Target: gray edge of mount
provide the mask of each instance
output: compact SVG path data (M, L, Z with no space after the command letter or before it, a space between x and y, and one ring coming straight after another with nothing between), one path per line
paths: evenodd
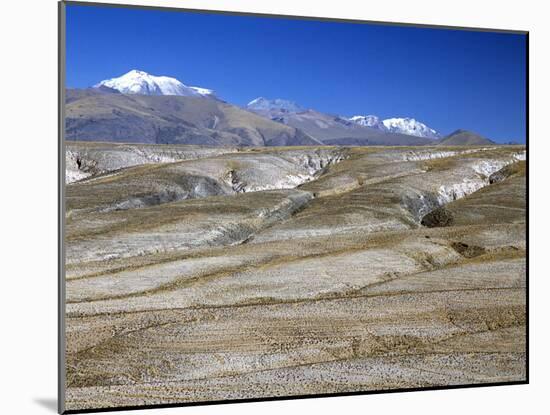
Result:
M66 338L65 331L65 303L66 299L65 292L65 248L64 244L65 224L65 145L64 141L65 97L65 64L66 52L65 48L66 42L66 3L62 1L58 3L58 242L58 360L58 389L57 396L58 414L65 412L66 375L65 342Z

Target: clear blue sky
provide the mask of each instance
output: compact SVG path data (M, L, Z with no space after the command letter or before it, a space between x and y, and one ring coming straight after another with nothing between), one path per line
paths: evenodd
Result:
M68 5L67 10L67 87L89 87L103 79L119 76L132 69L140 69L155 75L173 76L186 84L214 89L220 98L240 106L259 96L290 99L308 108L339 115L374 114L383 118L411 116L446 135L458 128L472 130L497 141L525 141L526 110L525 106L526 52L524 35L317 21L165 11Z

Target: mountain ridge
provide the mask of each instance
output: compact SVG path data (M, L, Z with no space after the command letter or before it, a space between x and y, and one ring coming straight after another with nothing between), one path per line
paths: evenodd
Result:
M132 143L189 144L220 146L270 146L323 145L319 141L293 127L280 124L219 100L201 96L147 95L114 93L92 88L87 89L68 89L66 96L66 139L81 141L100 141Z
M392 132L364 125L339 115L329 114L312 109L307 109L292 101L283 99L269 99L258 97L247 105L247 110L279 123L294 127L303 131L312 137L322 142L326 145L345 145L352 146L375 145L423 145L433 141L427 138Z
M376 115L355 115L351 117L334 116L343 120L347 120L360 126L376 129L384 132L395 133L438 140L441 136L437 131L429 127L425 124L413 118L407 117L400 118L396 117L382 120ZM247 104L246 108L252 111L275 120L284 121L285 115L290 118L290 114L300 114L315 110L305 108L293 101L279 98L271 99L262 97L258 97Z
M356 115L349 117L325 113L303 107L293 101L281 98L269 99L261 96L252 100L243 108L220 100L211 89L186 85L175 78L151 75L146 72L134 69L119 77L104 80L87 89L68 89L66 100L67 108L67 138L86 141L101 140L118 142L177 143L207 145L263 146L278 145L338 145L343 146L388 145L484 145L496 143L477 134L463 130L458 130L444 137L423 123L411 117L381 119L375 115ZM72 103L79 100L78 106Z

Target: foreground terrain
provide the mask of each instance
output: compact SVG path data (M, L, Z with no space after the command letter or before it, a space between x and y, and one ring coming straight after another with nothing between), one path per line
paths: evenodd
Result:
M468 384L525 381L526 258L525 221L525 147L301 147L243 148L68 142L67 146L66 227L66 310L67 410L94 408Z

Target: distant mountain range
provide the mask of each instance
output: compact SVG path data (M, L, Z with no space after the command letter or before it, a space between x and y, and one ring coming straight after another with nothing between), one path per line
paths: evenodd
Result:
M413 118L391 118L383 120L374 115L356 115L348 118L341 116L335 116L335 118L347 120L361 126L377 129L381 131L427 138L436 139L442 137L438 132ZM258 113L272 117L282 116L283 119L285 115L294 114L307 112L308 110L291 101L282 99L275 99L271 100L263 97L259 97L248 103L247 108Z
M312 109L306 109L291 101L280 99L271 100L261 97L250 101L246 108L251 111L261 116L280 123L294 127L303 131L314 138L328 145L421 145L428 144L431 140L424 137L401 133L397 131L390 131L384 127L377 127L366 125L355 117L349 118L336 115L323 113Z
M303 107L290 100L257 98L249 102L245 109L220 100L211 89L186 85L172 77L151 75L143 71L133 70L121 76L102 81L88 89L68 89L66 97L66 138L70 140L152 143L167 143L251 146L338 145L481 145L494 143L476 134L460 130L442 139L438 132L413 118L391 118L382 120L374 115L357 115L349 117L324 113Z

